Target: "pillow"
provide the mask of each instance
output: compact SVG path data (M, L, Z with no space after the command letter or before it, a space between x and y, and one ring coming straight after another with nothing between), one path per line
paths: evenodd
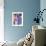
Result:
M17 46L23 46L25 38L25 37L21 39L17 42Z

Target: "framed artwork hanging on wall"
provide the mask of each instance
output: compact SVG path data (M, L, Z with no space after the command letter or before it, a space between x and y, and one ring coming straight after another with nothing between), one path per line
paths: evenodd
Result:
M12 26L23 26L23 12L12 12Z

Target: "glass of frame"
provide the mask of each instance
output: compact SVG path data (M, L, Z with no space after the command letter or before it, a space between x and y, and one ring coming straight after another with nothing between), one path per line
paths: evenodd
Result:
M12 12L12 26L23 26L23 12Z

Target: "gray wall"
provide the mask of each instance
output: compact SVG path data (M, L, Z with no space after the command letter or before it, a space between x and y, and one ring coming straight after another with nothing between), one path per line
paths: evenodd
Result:
M4 36L5 40L10 41L17 41L21 38L25 36L30 30L31 32L32 26L34 24L33 21L34 17L38 16L35 14L35 13L39 11L40 7L40 0L4 0L4 7L5 5L4 10L4 34L5 38ZM12 12L16 11L14 12L18 11L22 11L24 13L23 18L24 20L23 25L24 23L23 27L18 27L12 26Z

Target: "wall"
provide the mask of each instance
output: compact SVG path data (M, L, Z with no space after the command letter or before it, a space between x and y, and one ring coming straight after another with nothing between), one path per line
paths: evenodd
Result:
M36 18L36 14L34 14L40 10L40 0L4 0L4 32L5 40L10 41L17 41L21 38L25 36L29 31L31 31L33 23L33 20L35 16ZM23 25L24 23L23 27L18 27L12 26L12 13L14 10L15 12L18 11L22 11L24 13L23 18L24 20Z
M44 9L46 9L46 0L40 0L40 7L41 11ZM44 11L42 16L43 18L43 23L41 20L40 25L41 25L46 27L46 19L45 21L46 17L46 11Z
M0 42L4 41L4 5L3 1L5 0L1 0L0 3Z

